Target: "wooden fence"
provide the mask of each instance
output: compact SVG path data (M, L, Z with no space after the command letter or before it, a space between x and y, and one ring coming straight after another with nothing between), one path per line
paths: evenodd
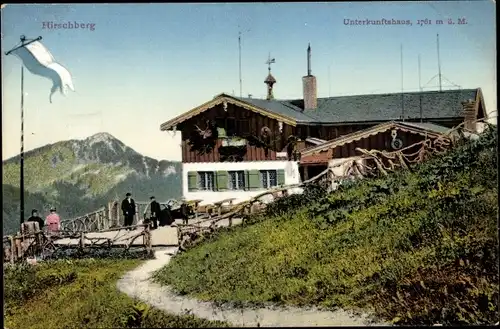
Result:
M125 236L118 231L126 231L121 228L114 228L97 232L71 232L63 230L56 235L49 235L45 230L40 230L37 222L23 223L21 231L16 235L3 237L3 241L4 263L9 263L13 264L30 258L43 257L59 249L70 248L77 248L81 250L95 248L121 248L127 250L134 246L143 247L149 252L152 252L152 240L149 225L145 224L136 225L129 227L133 232ZM56 240L67 239L69 243L63 244L57 244ZM135 241L142 237L142 242L138 243ZM105 234L116 232L118 234ZM136 228L143 228L138 230Z
M64 230L77 232L82 231L101 231L120 227L124 225L124 217L121 210L121 201L115 200L108 203L106 206L87 214L73 218L61 221L61 224ZM133 225L141 223L144 219L144 211L149 203L149 202L140 201L135 203L136 205L136 214L134 217ZM168 200L170 201L160 203L160 205L166 206L176 202L176 200Z

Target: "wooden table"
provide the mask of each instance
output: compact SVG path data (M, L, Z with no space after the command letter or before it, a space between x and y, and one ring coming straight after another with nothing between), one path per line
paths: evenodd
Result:
M233 205L233 201L237 199L235 198L227 198L229 199L225 199L218 202L214 202L214 205L217 209L218 216L221 216L223 211L223 205L227 202L230 207ZM229 218L229 226L232 226L232 220L233 219Z
M199 203L200 203L204 200L199 199L195 199L195 200L186 201L186 202L189 206L193 207L195 214L195 219L199 218L198 217L198 209Z

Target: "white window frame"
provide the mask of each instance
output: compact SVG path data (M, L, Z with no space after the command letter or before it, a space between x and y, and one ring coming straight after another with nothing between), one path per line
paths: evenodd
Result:
M237 170L235 171L228 171L228 189L231 190L245 190L246 186L245 185L245 171L241 170ZM235 178L236 186L233 186L233 176L235 176ZM241 187L240 184L239 176L240 174L242 179L241 181L243 185Z
M263 188L267 189L271 188L276 187L278 186L277 177L278 171L276 170L261 170L260 173L261 177L261 181L263 184ZM270 173L273 172L274 172L275 175L273 176L275 177L274 186L272 183L274 182L271 182L271 177Z
M214 183L215 176L213 172L209 171L199 171L201 172L197 172L198 176L198 186L199 190L208 191L214 191L215 181ZM210 179L207 178L211 177L210 178Z

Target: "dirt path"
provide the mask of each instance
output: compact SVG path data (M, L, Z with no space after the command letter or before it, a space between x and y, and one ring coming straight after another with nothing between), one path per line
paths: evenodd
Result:
M212 320L226 321L235 326L253 327L262 326L268 327L273 326L281 327L288 326L353 326L376 325L388 325L384 323L371 323L367 315L356 315L341 310L329 312L315 309L289 308L230 309L223 309L208 302L202 302L189 297L175 295L169 288L150 281L150 275L167 264L178 248L167 248L155 252L156 259L150 260L141 266L125 275L117 284L118 289L131 297L136 298L152 306L172 314L182 314L189 312L197 317Z

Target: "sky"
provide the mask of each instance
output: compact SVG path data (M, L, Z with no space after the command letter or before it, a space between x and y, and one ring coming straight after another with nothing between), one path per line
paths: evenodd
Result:
M495 5L493 1L478 0L474 1L314 3L124 4L8 5L1 10L2 50L2 157L6 159L20 153L20 82L21 62L17 57L3 53L18 45L20 34L30 38L43 37L42 42L57 60L71 72L75 90L64 96L57 92L49 104L50 80L24 71L25 151L62 140L85 138L99 132L108 132L142 154L160 160L181 160L180 136L160 131L160 124L209 100L223 92L240 96L239 73L238 31L242 31L241 43L242 95L263 98L266 94L265 80L269 53L277 61L272 66L272 72L277 81L274 87L275 98L302 98L302 77L307 73L306 50L309 42L312 49L312 72L317 78L319 97L396 92L401 92L401 44L403 52L403 91L419 90L418 56L421 63L420 85L426 90L438 90L437 33L439 37L443 89L482 88L488 112L496 111L496 48ZM381 20L410 20L412 25L346 25L345 20ZM47 22L85 24L85 29L47 29ZM458 18L465 19L466 24L458 24ZM436 26L436 20L443 20L444 24ZM446 24L450 18L456 24Z

